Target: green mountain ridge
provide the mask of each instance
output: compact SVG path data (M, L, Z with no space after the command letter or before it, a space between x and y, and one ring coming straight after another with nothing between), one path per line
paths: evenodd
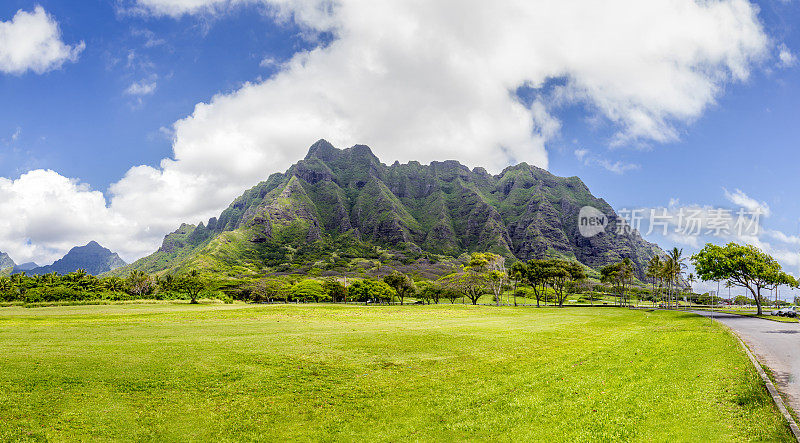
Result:
M328 274L358 273L380 261L410 267L433 269L432 274L446 273L444 263L456 264L458 257L471 252L493 252L512 259L559 257L574 259L593 269L628 257L634 262L641 279L646 262L654 255L665 255L657 245L644 241L636 230L626 234L616 234L620 218L604 200L593 196L579 177L562 178L525 163L509 166L496 176L481 168L470 169L456 161L431 162L428 166L417 162L382 164L367 146L357 145L341 151L322 139L310 147L307 156L283 173L276 173L239 196L221 215L197 226L185 224L165 238L161 247L153 254L110 273L120 276L134 269L157 273L170 273L196 269L233 276L270 273L305 272ZM588 239L578 232L578 213L583 206L592 206L608 216L607 230Z

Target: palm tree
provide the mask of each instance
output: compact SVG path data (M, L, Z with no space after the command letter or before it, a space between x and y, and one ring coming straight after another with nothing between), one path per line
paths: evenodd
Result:
M650 278L652 283L653 291L652 290L653 304L655 305L656 300L657 296L656 287L656 280L659 279L660 281L660 274L662 266L661 258L657 255L656 255L650 259L646 271L646 276Z
M673 289L677 289L677 285L681 278L683 271L687 266L685 263L686 258L682 256L682 250L675 247L668 253L667 265L665 271L666 277L669 285L670 301L674 300L677 308L677 295Z
M7 277L0 277L0 295L3 295L7 293L10 293L12 289L14 286L11 279Z
M696 280L696 279L693 273L690 273L687 278L687 281L689 285L689 289L690 293L693 293L693 284ZM690 296L690 301L691 299L691 294Z

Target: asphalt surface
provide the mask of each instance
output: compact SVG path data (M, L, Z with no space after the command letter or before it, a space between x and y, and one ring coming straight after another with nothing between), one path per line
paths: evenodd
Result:
M745 342L761 363L770 368L774 376L777 388L783 393L788 400L789 405L795 412L800 413L800 323L783 323L762 319L715 312L714 319L723 323L735 331ZM708 317L712 316L710 311L691 311L697 314Z

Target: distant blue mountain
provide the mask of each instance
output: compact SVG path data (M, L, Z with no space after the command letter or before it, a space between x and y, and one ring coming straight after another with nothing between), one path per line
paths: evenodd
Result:
M54 272L63 275L81 269L92 275L98 275L126 265L126 263L115 253L93 241L84 246L71 249L62 259L58 260L51 265L25 270L28 275L42 275ZM14 272L24 271L21 267L17 267Z
M22 264L14 266L13 269L13 273L14 273L25 271L26 272L39 267L39 265L34 262L27 262Z

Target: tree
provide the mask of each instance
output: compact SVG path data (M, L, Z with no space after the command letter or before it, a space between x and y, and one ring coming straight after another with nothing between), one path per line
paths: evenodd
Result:
M798 283L794 278L782 271L781 266L774 258L752 245L741 245L734 243L729 243L724 247L711 244L706 244L704 248L691 258L698 276L702 281L718 281L727 280L734 286L745 288L750 291L757 306L758 315L762 315L762 300L761 289L771 290L783 285L797 287Z
M152 293L155 285L152 278L147 274L139 270L133 270L126 279L129 294L136 296L137 298Z
M685 263L686 258L682 256L684 250L674 247L668 254L666 261L662 265L661 277L667 282L667 306L671 308L674 301L676 309L678 305L677 297L678 285L682 276L683 270L687 267Z
M488 253L474 253L470 256L470 260L464 267L465 272L475 274L484 280L484 286L489 288L498 307L500 304L500 297L507 277L504 263L505 259L498 254ZM472 304L476 304L477 300Z
M654 255L648 262L646 273L647 277L651 278L653 298L653 304L655 304L657 300L659 291L656 288L656 281L660 282L659 283L659 290L661 286L662 274L663 265L660 256Z
M433 282L429 281L422 281L418 283L418 289L417 296L425 303L430 304L432 300L435 304L439 304L439 302L443 295L443 288L437 284Z
M333 302L344 301L346 300L347 292L347 288L339 281L333 278L329 278L324 281L323 285L326 292Z
M371 302L388 302L396 295L395 291L383 281L361 280L356 280L348 289L348 294L353 300L366 303Z
M693 284L696 280L696 278L693 273L689 273L688 277L687 278L688 287L690 294L690 303L691 301L691 293L693 293Z
M547 260L545 271L545 275L547 280L554 291L559 307L563 307L563 304L567 297L568 293L567 288L571 283L585 278L585 274L582 267L577 262L557 259Z
M176 282L175 276L171 274L168 274L162 278L159 282L159 284L161 291L168 292L174 291Z
M627 294L627 290L632 282L633 278L633 262L628 258L626 258L617 263L605 266L600 269L601 277L601 281L612 285L619 296L620 306L624 306L628 303Z
M125 288L125 282L121 278L117 277L110 277L103 280L102 286L107 290L113 292L123 292Z
M312 279L305 279L295 284L289 289L292 299L304 302L316 302L325 301L328 299L328 295L323 285L323 283L318 280Z
M181 276L176 279L176 289L183 293L187 294L191 299L190 304L197 304L197 298L202 291L204 290L206 285L202 278L197 270L193 270L186 274Z
M527 273L527 268L526 264L520 261L518 261L513 263L509 269L508 274L509 279L513 282L514 306L517 306L517 288L518 284L524 281L526 277Z
M288 285L280 280L263 278L256 281L250 287L253 298L253 301L258 302L265 301L270 302L274 300L282 300L287 301L288 299L286 292L288 289Z
M533 259L527 262L525 279L531 286L537 303L537 307L540 307L540 301L545 295L547 281L546 264L547 260L541 260Z
M395 272L382 278L384 282L394 289L400 299L401 305L403 305L405 296L414 294L417 291L413 281L405 274L399 272Z
M442 293L443 297L449 300L453 304L460 298L464 297L463 293L456 289L445 285L446 286L440 286L442 289Z
M456 294L464 296L470 300L473 305L476 305L479 298L486 292L487 284L487 280L485 276L479 273L466 271L464 272L454 273L441 278L439 281L448 291L445 296L450 299L453 304L458 297Z
M0 278L0 299L7 300L11 300L15 294L13 294L15 287L10 278L4 276Z

